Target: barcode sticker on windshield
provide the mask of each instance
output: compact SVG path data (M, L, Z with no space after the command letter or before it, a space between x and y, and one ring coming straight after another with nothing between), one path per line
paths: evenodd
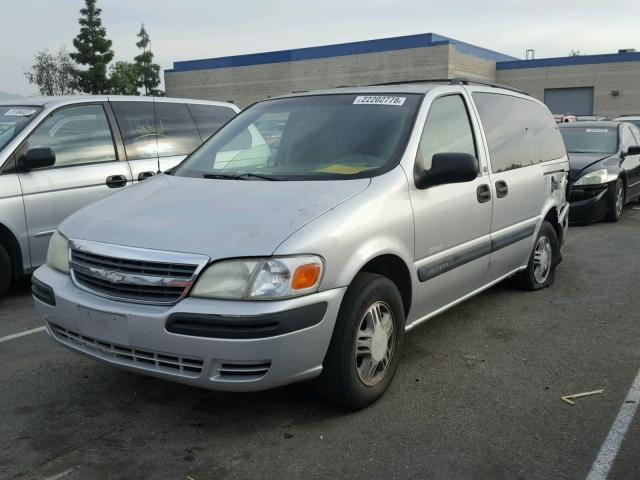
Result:
M608 129L597 129L593 128L595 129L586 129L586 133L607 133L608 131Z
M406 99L406 97L392 96L359 96L354 100L353 104L364 104L381 105L385 105L402 106Z
M2 115L9 116L29 116L35 113L36 111L35 109L21 108L12 108L8 110Z

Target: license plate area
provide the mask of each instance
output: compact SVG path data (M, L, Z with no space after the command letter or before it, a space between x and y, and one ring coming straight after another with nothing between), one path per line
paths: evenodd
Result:
M95 310L80 306L78 306L79 317L80 319L79 324L82 335L94 338L106 342L119 344L124 346L129 345L130 340L129 337L128 320L126 316L102 311Z

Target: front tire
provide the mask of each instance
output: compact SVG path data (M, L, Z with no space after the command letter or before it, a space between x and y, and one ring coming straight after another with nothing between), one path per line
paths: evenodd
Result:
M616 181L614 188L607 193L608 197L608 210L606 220L610 222L615 222L619 221L623 211L625 203L625 188L623 180L619 177Z
M387 391L398 367L401 347L404 339L405 315L402 299L398 288L391 280L381 275L369 273L359 273L348 289L342 302L328 351L325 357L322 374L315 381L315 388L321 396L330 401L354 410L364 408L379 399Z
M0 244L0 298L4 295L8 289L12 279L12 272L13 270L11 261L9 256L5 248Z
M560 255L560 247L556 231L552 225L547 221L543 221L537 237L526 269L515 276L514 279L515 284L520 288L533 291L551 286L555 280L555 271Z

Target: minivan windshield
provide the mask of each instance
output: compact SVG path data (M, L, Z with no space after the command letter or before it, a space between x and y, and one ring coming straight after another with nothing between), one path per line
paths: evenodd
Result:
M2 150L21 130L25 128L41 110L41 107L25 106L0 106L0 150Z
M213 178L283 180L311 180L352 178L373 176L395 166L403 152L422 96L415 94L330 94L302 96L270 100L258 103L239 114L176 168L172 173L178 176Z
M572 126L560 128L567 152L572 153L583 153L614 154L618 149L618 129L616 126L596 127L583 127Z

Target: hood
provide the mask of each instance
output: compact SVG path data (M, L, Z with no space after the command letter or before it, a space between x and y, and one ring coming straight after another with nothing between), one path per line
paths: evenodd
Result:
M159 175L108 197L77 212L60 225L61 232L69 238L151 249L209 255L213 259L243 256L270 256L278 245L295 231L318 216L367 188L371 179L328 181L291 181L223 180L192 178Z
M571 182L577 180L581 171L590 166L601 161L611 157L613 155L607 154L593 154L573 153L569 153L570 178Z

